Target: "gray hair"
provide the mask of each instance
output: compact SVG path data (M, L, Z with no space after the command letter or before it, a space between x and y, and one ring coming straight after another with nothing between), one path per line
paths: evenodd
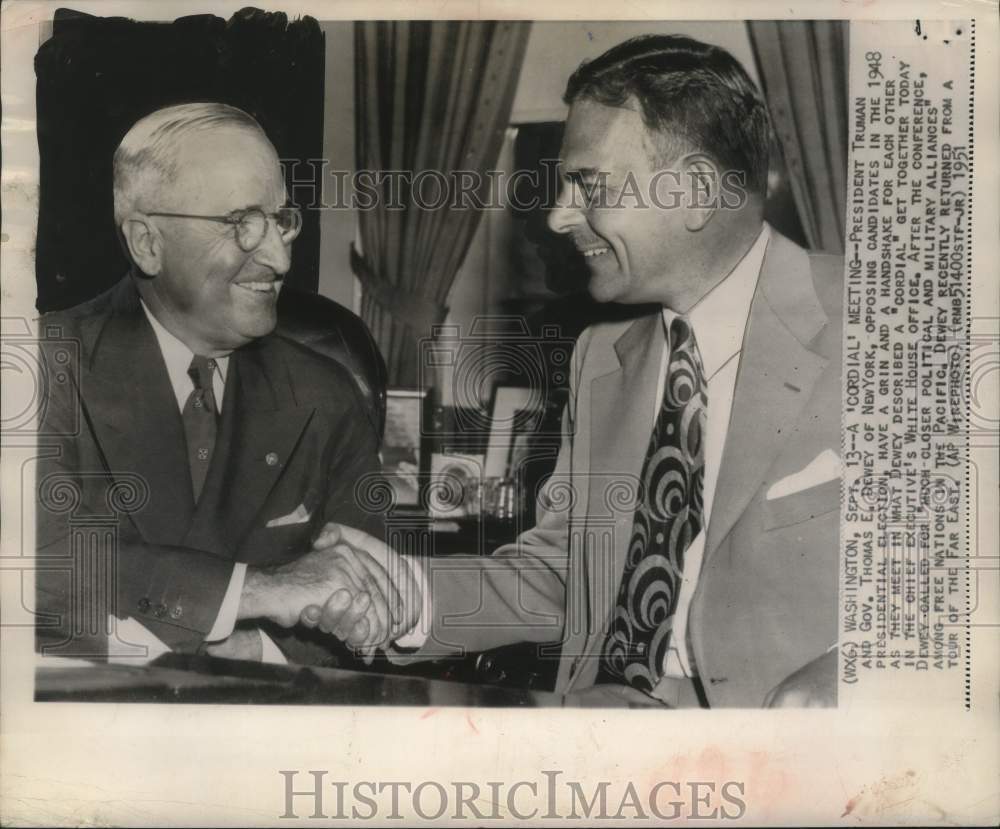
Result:
M114 214L116 227L120 227L123 220L131 212L137 209L140 202L176 180L179 173L179 148L183 139L191 134L223 127L243 129L257 134L270 145L270 141L256 120L243 110L219 102L201 102L180 104L157 110L136 122L121 141L113 157L113 172Z

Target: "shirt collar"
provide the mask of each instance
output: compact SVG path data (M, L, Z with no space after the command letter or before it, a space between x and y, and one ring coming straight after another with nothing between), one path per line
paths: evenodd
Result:
M144 301L140 299L141 306L153 330L166 366L171 384L182 407L193 387L188 372L194 354L189 347L174 335L157 320ZM215 358L221 380L225 382L228 365L229 355Z
M688 319L694 331L705 372L707 381L735 355L740 352L751 305L770 235L766 223L754 242L732 271L688 312ZM676 313L664 306L662 316L665 331L669 331L669 327Z

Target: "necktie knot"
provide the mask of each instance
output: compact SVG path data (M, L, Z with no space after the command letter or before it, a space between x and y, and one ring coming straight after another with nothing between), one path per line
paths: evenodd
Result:
M670 327L670 348L672 352L681 344L694 337L693 330L687 317L682 315L676 315L671 322Z
M215 359L194 355L188 369L188 374L197 390L201 391L212 390L213 375L216 367Z

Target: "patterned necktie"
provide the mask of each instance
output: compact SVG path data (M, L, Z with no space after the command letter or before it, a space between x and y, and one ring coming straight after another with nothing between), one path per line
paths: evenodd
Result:
M195 355L187 372L194 386L182 410L182 418L187 442L188 456L195 502L199 499L210 464L216 441L217 425L217 414L213 388L213 375L216 368L215 360Z
M603 647L598 682L625 682L641 690L650 692L661 678L670 639L683 572L685 552L702 528L703 514L704 440L707 404L707 390L702 363L693 331L686 317L674 317L669 330L669 355L663 398L642 469L642 484L626 561L609 633Z

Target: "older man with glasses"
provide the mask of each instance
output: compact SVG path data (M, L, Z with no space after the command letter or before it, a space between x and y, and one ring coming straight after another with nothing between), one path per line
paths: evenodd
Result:
M314 548L312 542L327 519L379 530L378 519L360 508L354 493L358 480L378 469L377 442L351 379L342 368L275 333L277 298L302 221L298 209L287 205L282 173L276 151L255 119L239 109L212 102L162 108L135 123L114 154L115 228L134 267L112 290L80 306L42 318L42 354L51 370L70 381L53 384L41 426L42 435L59 436L38 466L39 646L47 653L118 658L147 657L169 649L245 658L323 662L331 656L317 632L292 634L304 606L329 601L341 610L340 623L324 629L355 647L369 647L411 621L399 617L400 598L390 579L372 579L372 564L347 547ZM110 504L127 491L128 506L104 537L107 562L88 565L80 549L80 523L106 521ZM66 342L79 347L79 365L58 363ZM61 495L72 491L72 510Z

